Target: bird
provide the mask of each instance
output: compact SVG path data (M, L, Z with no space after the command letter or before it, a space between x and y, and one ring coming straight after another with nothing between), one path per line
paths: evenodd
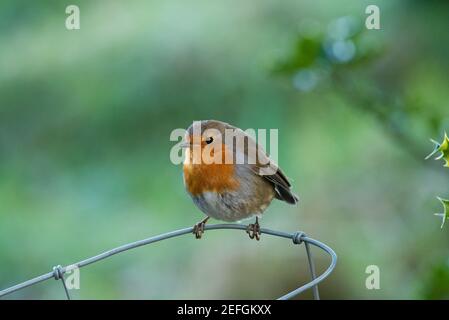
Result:
M298 196L292 192L290 182L284 173L251 136L241 129L222 121L214 120L202 120L193 122L186 131L181 147L186 150L183 165L183 177L185 189L192 199L194 203L207 217L195 224L192 230L195 238L200 239L205 230L206 223L211 217L218 220L229 222L238 222L256 216L255 223L249 224L246 230L250 239L260 240L261 233L259 220L274 198L295 206L299 200Z

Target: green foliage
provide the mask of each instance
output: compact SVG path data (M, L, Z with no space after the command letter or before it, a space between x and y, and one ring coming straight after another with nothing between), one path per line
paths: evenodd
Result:
M441 261L433 266L427 271L425 276L426 280L423 284L421 291L422 297L426 299L449 299L449 261Z
M320 83L332 82L332 89L337 89L337 94L347 99L356 102L352 106L375 116L390 135L394 139L398 142L398 146L410 152L416 159L420 159L422 153L419 135L415 140L409 127L418 127L428 132L433 132L442 129L445 109L425 110L419 99L410 99L402 92L386 90L385 81L394 87L399 87L403 78L396 78L391 74L391 70L384 70L375 74L370 71L382 60L387 53L386 44L379 39L373 40L359 21L353 17L345 16L332 21L324 28L325 32L305 32L299 34L291 54L276 66L275 71L292 77L294 85L301 91L310 91L319 87ZM431 140L435 145L435 149L426 159L438 153L442 153L435 159L444 159L445 167L449 167L449 140L446 133L442 143ZM443 218L442 227L446 219L446 214L440 214ZM379 80L373 81L376 76ZM311 28L303 28L307 31Z
M345 16L337 19L327 25L326 32L311 29L319 29L318 26L303 26L304 31L299 34L292 52L289 56L278 63L274 68L275 72L283 74L294 74L306 68L312 68L323 72L325 68L332 73L337 73L347 68L355 67L362 64L366 64L378 58L382 51L381 45L377 42L367 38L360 21L351 16Z
M391 44L382 34L366 30L363 25L363 20L352 16L342 16L325 25L311 27L304 26L298 36L290 54L279 62L273 69L275 73L290 77L295 88L305 93L315 90L321 93L330 91L348 102L348 104L362 112L366 112L375 117L386 132L403 148L413 155L419 161L425 147L422 142L422 134L440 132L445 125L447 110L443 103L431 101L441 94L444 99L438 99L439 102L449 98L449 85L442 72L433 73L428 80L429 73L419 75L419 88L413 76L408 76L414 68L410 60L396 61L389 58ZM423 91L420 87L427 87L427 83L434 83L432 90ZM402 39L394 39L400 44ZM411 126L419 129L411 131Z
M444 137L442 142L440 143L432 139L431 140L435 146L434 150L425 158L428 159L435 155L435 154L440 153L434 160L439 160L443 159L445 162L444 167L449 167L449 139L445 131ZM449 217L449 200L444 199L437 197L443 205L443 209L444 209L443 213L437 213L434 215L442 217L442 221L441 228L443 228L445 222Z

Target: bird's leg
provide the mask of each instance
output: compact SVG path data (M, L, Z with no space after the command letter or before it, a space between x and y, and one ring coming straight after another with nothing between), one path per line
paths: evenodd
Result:
M261 230L260 231L260 226L258 221L258 217L256 217L256 220L254 224L249 224L246 231L248 234L250 239L254 239L254 238L258 241L260 240Z
M193 232L192 232L195 236L196 239L200 239L205 230L204 230L206 222L207 222L210 217L206 217L206 218L193 226Z

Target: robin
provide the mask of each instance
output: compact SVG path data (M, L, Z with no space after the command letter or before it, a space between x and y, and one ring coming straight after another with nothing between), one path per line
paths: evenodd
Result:
M204 120L194 122L187 130L182 147L186 149L183 167L183 173L185 188L198 208L207 215L205 219L194 225L193 232L197 239L201 238L206 224L210 217L229 222L234 222L256 216L255 223L248 225L247 232L251 239L260 240L260 231L259 218L274 198L293 204L298 203L298 198L291 190L291 184L280 168L274 163L252 137L247 134L242 130L227 123L215 120Z

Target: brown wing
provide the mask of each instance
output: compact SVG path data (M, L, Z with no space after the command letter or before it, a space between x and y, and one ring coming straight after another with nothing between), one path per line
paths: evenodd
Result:
M243 146L243 151L238 149L238 144L234 142L234 151L235 159L237 158L237 154L243 154L245 158L245 163L251 163L251 170L256 174L262 177L272 183L275 190L275 197L290 204L295 204L299 201L298 196L291 191L291 185L284 173L267 155L264 149L258 145L256 141L242 130L226 123L226 128L235 130L238 134L243 136L245 142Z
M299 201L298 196L294 194L291 190L291 185L283 172L280 168L277 168L276 174L270 175L260 175L264 178L274 184L275 193L275 197L280 200L284 201L290 204L295 204ZM256 173L260 172L260 168L254 168Z

